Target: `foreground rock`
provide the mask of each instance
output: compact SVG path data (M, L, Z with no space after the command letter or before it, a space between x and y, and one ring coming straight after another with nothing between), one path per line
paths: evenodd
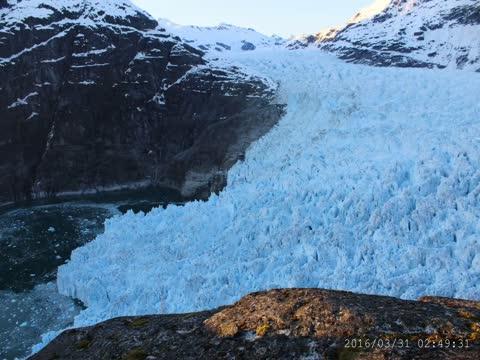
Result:
M83 1L23 0L0 3L0 202L21 200L89 190L134 186L162 185L179 190L186 196L204 196L225 186L225 173L243 154L249 144L267 132L280 119L282 108L272 103L275 90L265 80L245 74L235 68L218 68L204 60L204 54L158 26L157 22L127 0Z
M480 359L480 302L429 297L423 298L418 301L406 301L393 298L314 289L290 289L256 293L247 296L232 306L217 310L185 315L162 315L113 319L89 328L70 330L63 333L42 351L31 358L32 360L65 359L264 359Z

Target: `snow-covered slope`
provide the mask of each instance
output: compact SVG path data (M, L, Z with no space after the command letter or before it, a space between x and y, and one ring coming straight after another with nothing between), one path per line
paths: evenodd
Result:
M349 22L349 23L353 23L358 22L365 20L370 19L386 9L390 3L390 0L375 0L372 4L360 10Z
M229 51L247 51L283 45L286 42L281 37L275 36L266 36L252 29L244 28L228 24L223 24L213 27L185 26L179 25L165 19L160 19L159 24L160 28L164 28L168 32L174 34L191 45L199 48L205 51L215 53Z
M329 40L335 37L340 31L344 29L345 24L340 24L334 27L327 28L313 35L307 35L301 34L290 39L286 45L290 48L302 48L307 46L312 43L317 44L323 41ZM370 19L385 9L389 4L391 0L375 0L373 3L366 7L359 10L352 18L347 21L347 24L354 24L364 20Z
M79 14L81 19L87 23L94 24L103 21L111 23L119 22L119 24L128 25L130 20L134 20L139 17L146 18L150 18L150 15L134 5L130 0L26 0L8 0L8 4L12 7L0 11L0 17L1 21L11 25L20 24L28 24L29 19L48 19L65 12L69 12L72 18Z
M291 47L314 45L333 52L343 59L354 62L384 66L456 68L480 72L480 2L476 0L379 0L372 7L360 12L344 28L332 29L290 44Z
M480 227L480 78L465 72L416 69L377 68L348 64L314 49L290 51L275 49L248 53L238 53L229 61L280 83L281 93L279 101L288 103L288 113L275 128L250 148L244 162L240 162L230 171L226 190L208 201L155 209L146 215L130 213L107 221L105 233L89 244L75 251L70 262L58 270L58 285L61 293L81 299L88 307L76 320L76 325L84 325L120 315L185 312L231 303L250 291L279 287L320 287L413 298L426 294L480 298L480 256L478 252Z

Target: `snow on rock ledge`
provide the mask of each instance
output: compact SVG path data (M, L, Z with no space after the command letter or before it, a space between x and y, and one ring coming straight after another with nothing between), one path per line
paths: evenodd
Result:
M426 294L478 299L480 295L479 219L480 215L480 78L456 71L386 68L376 68L347 64L313 50L295 51L280 50L236 55L236 61L281 83L282 98L288 103L288 113L275 128L251 147L244 162L240 162L230 171L226 191L206 202L192 202L183 207L172 206L156 209L146 215L130 213L107 221L105 233L89 244L75 251L70 262L59 269L58 284L61 293L79 298L89 307L76 318L76 327L121 315L188 312L230 303L255 290L282 287L319 287L413 298Z

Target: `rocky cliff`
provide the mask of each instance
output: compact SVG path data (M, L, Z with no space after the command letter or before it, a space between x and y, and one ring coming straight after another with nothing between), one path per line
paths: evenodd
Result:
M314 289L290 289L256 293L247 296L232 306L217 310L185 315L163 315L112 319L92 327L66 331L39 353L33 356L30 360L71 359L122 359L126 360L185 359L361 359L367 360L386 359L480 359L480 302L430 297L414 301L406 301L393 298Z
M443 68L463 69L480 72L480 3L476 0L378 0L373 6L361 11L344 26L332 29L294 41L289 46L295 48L309 46L315 46L336 54L342 59L352 62L380 66Z
M274 90L262 79L245 75L236 68L218 68L205 60L201 51L190 46L158 26L156 21L128 1L120 0L97 1L93 0L11 0L0 3L0 202L27 199L43 196L128 185L161 185L178 189L185 195L204 195L224 187L226 170L240 158L248 145L269 130L282 114L283 107L273 104Z

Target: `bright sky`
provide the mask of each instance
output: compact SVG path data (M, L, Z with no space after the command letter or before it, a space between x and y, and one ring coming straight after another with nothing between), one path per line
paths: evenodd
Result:
M275 34L287 37L291 35L312 34L329 27L342 24L354 15L362 8L371 4L374 0L241 0L135 0L131 0L157 18L166 18L178 24L208 26L217 25L221 23L227 23L245 27L250 27L268 35Z

